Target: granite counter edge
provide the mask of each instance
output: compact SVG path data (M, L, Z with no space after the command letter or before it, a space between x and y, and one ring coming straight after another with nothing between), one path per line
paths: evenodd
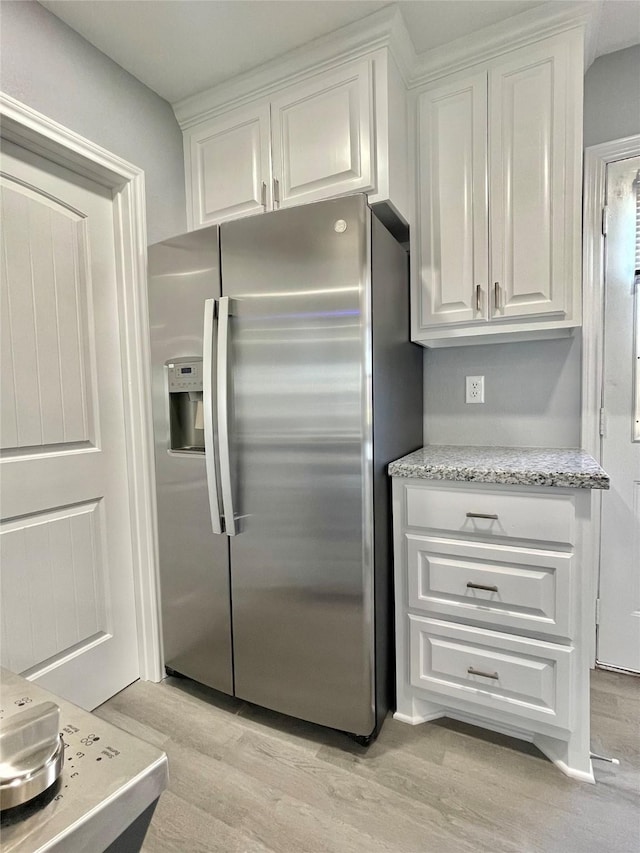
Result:
M402 478L412 478L432 480L446 480L460 482L477 482L510 485L524 485L608 490L610 486L609 478L606 474L553 471L499 470L478 469L471 467L460 468L444 466L426 466L422 464L409 464L398 461L389 464L388 471L390 476Z

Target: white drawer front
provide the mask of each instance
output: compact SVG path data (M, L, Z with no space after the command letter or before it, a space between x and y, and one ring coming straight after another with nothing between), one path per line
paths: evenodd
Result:
M524 631L544 633L567 638L572 636L570 600L574 558L573 554L458 541L450 542L407 534L408 576L408 595L411 608L438 615L477 621L499 630L517 628Z
M469 486L460 491L452 488L415 485L406 485L406 520L408 526L475 536L484 540L495 537L503 537L570 545L575 543L575 508L572 496L564 494L544 494L513 491L491 491Z
M529 728L533 720L568 729L571 667L573 648L508 635L410 615L410 677L412 686L446 697L452 697L473 704L479 713L496 709L527 719Z

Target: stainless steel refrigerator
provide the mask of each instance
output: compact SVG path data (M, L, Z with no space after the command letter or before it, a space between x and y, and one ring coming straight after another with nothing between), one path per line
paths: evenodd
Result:
M250 217L197 231L149 247L149 290L163 634L166 668L253 703L358 736L364 742L376 733L391 701L392 575L388 462L422 445L422 350L409 342L408 255L367 206L366 196L358 195Z

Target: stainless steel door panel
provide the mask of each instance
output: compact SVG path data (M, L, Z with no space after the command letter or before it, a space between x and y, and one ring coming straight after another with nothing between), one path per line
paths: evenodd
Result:
M232 297L233 311L230 321L233 419L232 423L234 502L240 530L231 542L234 655L236 696L321 724L365 735L374 730L372 589L370 507L371 424L365 351L368 345L368 242L370 213L362 195L269 214L221 225L223 294Z
M230 623L228 537L212 533L204 454L170 453L166 369L164 365L170 359L185 356L202 356L204 302L219 295L218 230L215 226L149 247L149 291L153 400L163 634L166 665L203 683L227 693L233 693Z

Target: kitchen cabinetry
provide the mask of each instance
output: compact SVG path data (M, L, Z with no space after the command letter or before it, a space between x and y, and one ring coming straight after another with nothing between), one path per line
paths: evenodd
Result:
M272 207L272 187L270 173L270 117L268 105L258 105L231 111L201 126L196 126L185 135L185 165L191 227L201 227L226 220L261 212Z
M466 73L462 72L416 90L417 229L412 249L414 256L413 340L429 347L564 335L580 323L580 177L581 173L583 36L578 28L507 53Z
M193 229L255 213L357 192L369 193L370 201L391 201L391 183L396 212L402 212L405 202L406 136L390 128L390 121L406 122L405 90L391 58L382 50L369 57L314 74L293 85L283 87L240 108L233 108L196 123L184 131L189 223ZM392 164L389 158L389 139L398 144Z
M545 480L537 469L530 472L530 485L516 485L497 482L464 482L442 481L442 458L433 480L409 476L420 453L428 460L431 447L390 465L393 481L397 703L396 718L414 725L446 715L532 741L569 776L593 782L589 742L589 669L587 633L593 621L587 554L590 518L590 488L607 488L606 476L585 487L568 488L534 485ZM470 455L483 448L433 448L434 453L469 451ZM476 475L457 468L453 476L459 479ZM558 468L547 452L552 477ZM483 476L490 479L490 471L482 461Z

